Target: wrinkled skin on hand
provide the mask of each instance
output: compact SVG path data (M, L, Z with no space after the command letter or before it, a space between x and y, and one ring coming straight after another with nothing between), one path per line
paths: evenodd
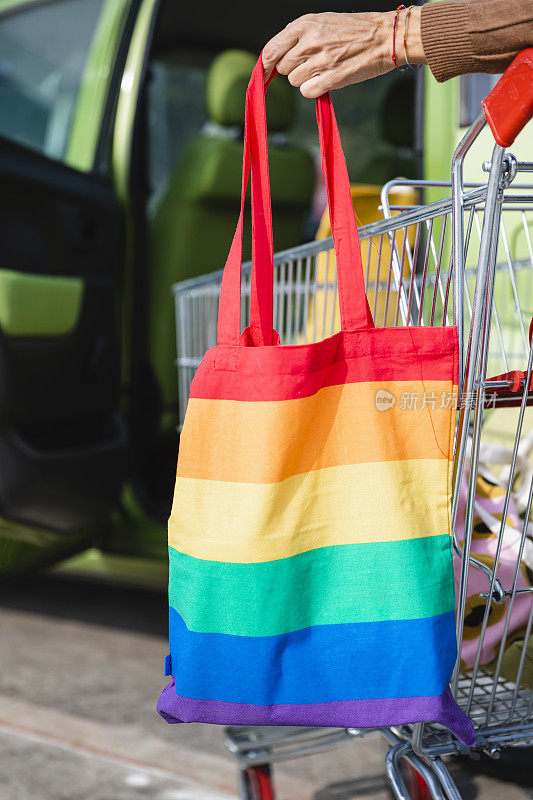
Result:
M315 98L327 91L369 79L385 73L394 68L392 60L392 37L395 12L377 13L325 13L305 15L293 21L265 45L263 52L263 62L266 79L275 67L280 74L287 76L290 83L299 89L304 97ZM420 40L420 8L413 8L408 19L408 50L411 63L424 63L423 51ZM403 44L405 12L400 12L396 37L396 49L399 64L405 63L405 52Z

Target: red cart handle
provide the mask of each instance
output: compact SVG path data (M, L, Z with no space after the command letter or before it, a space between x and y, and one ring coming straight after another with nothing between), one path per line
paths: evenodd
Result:
M533 47L522 50L514 59L496 85L482 103L486 119L497 143L503 147L509 147L523 128L533 115Z

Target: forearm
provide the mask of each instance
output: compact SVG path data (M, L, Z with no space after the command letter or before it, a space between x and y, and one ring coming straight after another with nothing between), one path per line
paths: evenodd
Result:
M292 85L298 87L305 97L317 97L327 91L381 75L393 69L393 43L398 66L406 63L406 49L410 65L426 63L420 35L420 9L416 7L409 12L406 31L406 10L397 12L325 13L304 15L291 23L264 46L263 61L266 77L275 66L277 71L287 76ZM395 18L397 23L395 36L393 35Z
M518 51L533 44L533 0L445 0L411 8L382 13L375 12L306 14L291 23L266 44L263 53L264 75L269 75L274 67L307 97L317 97L325 92L378 76L407 63L413 66L427 63L437 80L442 81L459 74L471 72L499 72L504 70Z
M444 2L430 2L421 8L421 41L427 62L435 78L440 82L464 73L481 72L498 73L504 71L514 57L521 49L533 45L533 0L448 0Z

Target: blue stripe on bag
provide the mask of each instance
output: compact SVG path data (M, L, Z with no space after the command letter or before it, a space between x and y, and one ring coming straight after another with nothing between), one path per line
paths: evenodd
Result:
M189 631L179 613L170 607L169 622L173 674L176 678L176 693L182 696L263 705L278 703L314 703L348 699L361 699L393 697L425 697L443 694L453 667L456 651L454 611L426 619L316 626L276 636L260 637L245 637Z

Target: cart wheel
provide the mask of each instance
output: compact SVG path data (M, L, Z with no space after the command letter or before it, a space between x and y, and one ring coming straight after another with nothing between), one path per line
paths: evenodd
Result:
M270 765L266 764L247 768L241 771L241 779L242 795L243 800L275 800L274 791L272 781L272 773Z
M408 762L404 761L402 767L403 767L404 777L411 800L432 800L432 796L428 786L424 779Z

